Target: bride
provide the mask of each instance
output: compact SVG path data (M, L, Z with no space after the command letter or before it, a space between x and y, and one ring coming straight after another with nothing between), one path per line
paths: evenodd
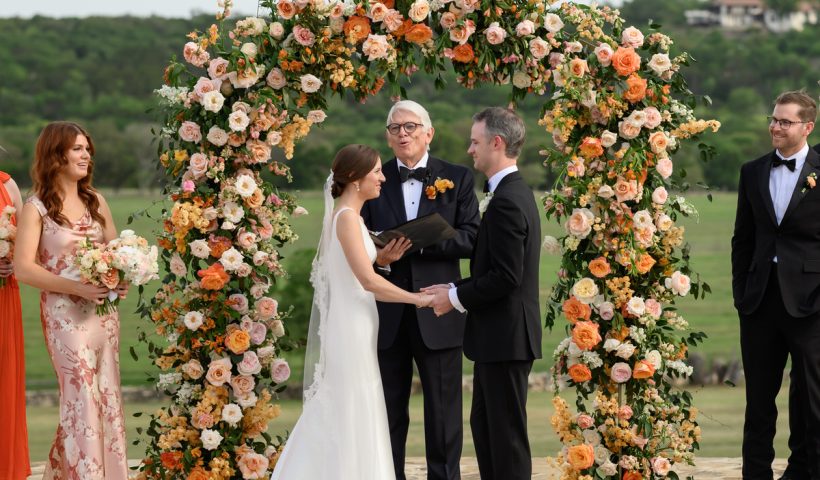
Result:
M377 359L378 317L375 300L414 304L419 308L429 306L432 296L402 290L375 273L373 266L376 256L376 248L369 236L359 213L365 201L379 196L384 177L378 152L364 145L348 145L337 153L324 189L325 207L322 235L310 278L315 290L305 362L304 409L273 471L271 480L395 480L386 410ZM338 198L335 211L332 198Z

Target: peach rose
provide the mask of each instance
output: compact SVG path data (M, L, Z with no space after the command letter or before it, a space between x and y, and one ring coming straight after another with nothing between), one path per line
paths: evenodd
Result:
M562 311L569 322L573 324L580 320L590 320L591 308L586 304L580 301L573 295L562 304Z
M664 153L669 145L669 139L665 133L661 131L656 131L651 134L649 138L649 143L651 150L655 153Z
M650 462L654 473L660 476L667 476L671 469L671 465L670 461L666 458L662 457L654 457Z
M229 65L229 61L221 57L217 57L209 62L208 68L207 70L210 78L215 79L224 80L228 70Z
M230 279L230 276L225 271L221 263L217 262L206 269L199 270L197 273L200 278L200 283L201 287L207 290L221 290Z
M606 67L611 64L613 52L612 48L609 44L601 43L595 48L594 52L598 61L602 66Z
M183 373L187 376L193 380L199 379L205 371L199 361L195 359L191 359L180 367Z
M383 20L383 24L388 32L394 32L399 29L402 25L404 19L401 13L396 10L390 9L386 14Z
M668 54L659 53L653 55L647 65L659 76L664 74L672 68L672 64L668 55Z
M205 378L213 385L218 387L223 385L231 379L231 371L232 365L229 358L223 358L211 361Z
M641 131L641 124L631 121L627 119L619 122L619 135L623 138L627 140L633 139L639 135Z
M566 230L572 235L578 238L585 238L590 234L595 216L588 208L575 208L566 223Z
M412 43L418 44L422 44L426 42L432 38L432 30L427 25L423 24L415 24L406 30L405 35L406 40Z
M586 429L591 428L594 424L594 419L590 416L586 414L579 414L576 419L576 424L582 429Z
M250 346L250 335L243 330L237 328L232 331L225 337L224 344L231 352L238 355L244 353Z
M191 418L191 425L200 430L210 428L214 425L215 421L213 415L209 412L197 409L192 413Z
M624 420L628 420L633 416L633 412L632 408L628 405L624 405L619 408L618 415L617 413L618 418Z
M623 31L621 40L623 45L627 47L637 48L643 45L644 41L644 35L636 27L630 26Z
M382 3L372 3L370 9L368 16L372 21L377 22L382 22L390 9Z
M267 297L263 297L256 301L255 306L258 319L262 320L271 319L277 315L278 302L271 298Z
M590 369L586 365L578 363L568 368L568 374L574 383L582 383L591 380L592 377Z
M250 163L255 164L265 164L271 159L271 147L265 142L258 140L251 140L246 143L246 147L250 154Z
M492 45L497 45L503 43L508 33L500 26L498 22L492 22L484 32L488 42Z
M621 202L632 200L637 196L637 182L634 180L627 180L622 177L618 177L614 189L617 200Z
M253 392L256 384L255 380L253 376L245 375L240 375L230 378L230 384L236 397L247 395Z
M596 323L588 321L578 321L574 326L572 332L572 338L574 343L582 350L588 351L592 349L601 342L602 338L599 332L599 325Z
M637 271L641 274L645 274L649 272L656 262L654 258L650 255L646 253L642 253L638 258L635 263Z
M183 122L178 131L180 138L184 141L194 143L198 143L202 140L202 136L201 132L200 127L197 123L190 121Z
M529 49L531 53L535 59L539 60L543 58L549 53L551 48L550 44L541 38L537 37L529 41Z
M458 19L454 13L449 11L445 12L441 15L440 22L440 26L445 29L448 30L452 29L457 23Z
M269 462L268 458L262 454L254 453L247 453L238 457L237 465L244 479L266 479Z
M570 446L567 450L567 461L574 470L579 471L587 469L594 465L594 450L592 446L587 444Z
M104 286L112 290L117 287L120 281L119 270L115 269L112 267L106 272L101 274L100 278Z
M450 30L449 35L451 40L460 44L465 44L469 38L475 31L475 23L471 20L466 20L462 25L458 25L454 27Z
M358 43L364 41L371 32L370 20L368 18L354 15L348 18L343 25L343 30L346 37L353 43Z
M629 380L632 376L632 370L630 366L626 363L622 362L618 362L613 364L610 372L610 376L613 381L617 383L624 383Z
M266 83L272 88L276 89L280 89L284 87L287 83L286 77L281 69L277 68L273 68L268 74L266 78Z
M535 26L533 22L529 19L525 19L517 24L515 30L517 36L522 37L534 34Z
M409 18L416 22L421 22L425 20L428 16L430 12L430 6L427 0L417 0L409 7L408 14Z
M362 46L362 51L367 57L370 62L377 59L384 58L388 55L389 45L385 35L378 35L370 34L364 42Z
M279 0L276 5L278 17L286 20L294 17L297 12L297 8L294 3L288 0Z
M645 118L643 126L648 129L653 129L660 125L662 117L659 111L654 107L645 107L643 111Z
M644 99L646 95L647 84L647 80L634 73L628 77L626 82L627 88L622 95L624 99L631 103L636 103Z
M593 276L600 278L604 278L611 273L611 268L608 262L605 257L597 257L589 263L589 269Z
M644 379L649 378L653 376L655 372L655 367L649 362L645 360L639 360L635 365L633 373L633 377L637 379Z
M679 271L675 271L671 277L665 279L665 287L672 290L676 294L683 297L689 293L691 286L691 282L689 277Z
M643 476L640 472L634 471L628 471L623 473L622 480L643 480Z
M618 47L618 49L612 54L611 63L613 67L620 76L627 76L639 70L641 61L640 56L630 47Z
M593 137L585 137L580 145L579 150L582 156L588 159L596 158L604 154L603 146L600 139Z
M659 159L656 165L656 171L660 174L662 178L666 179L672 174L673 170L673 166L672 162L669 158L666 157Z
M589 69L586 60L581 59L576 57L571 60L569 64L569 69L571 74L576 77L580 77L589 71Z

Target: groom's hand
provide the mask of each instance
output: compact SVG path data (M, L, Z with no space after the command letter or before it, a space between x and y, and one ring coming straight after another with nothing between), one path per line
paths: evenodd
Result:
M412 245L409 239L405 237L400 237L389 242L382 248L377 250L376 264L382 267L386 267L396 261L402 258L407 251Z
M426 287L422 289L422 292L427 293L433 293L433 299L430 306L433 308L435 315L440 316L450 312L454 307L450 301L449 294L450 285L436 285L434 286Z

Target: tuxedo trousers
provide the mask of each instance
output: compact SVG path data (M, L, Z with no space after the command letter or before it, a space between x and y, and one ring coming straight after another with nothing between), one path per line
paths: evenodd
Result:
M770 480L774 477L771 465L775 455L773 441L776 429L777 409L775 400L781 386L787 358L791 356L793 365L792 378L794 392L803 392L789 401L798 401L805 418L804 431L790 439L790 447L804 449L805 455L789 471L800 478L820 479L820 313L798 319L788 314L783 302L775 264L772 269L764 296L757 310L750 314L740 316L740 339L746 386L746 405L743 436L742 454L743 460L742 472L744 480Z
M527 414L526 407L528 388L528 377L532 367L533 360L523 361L491 362L486 363L476 362L474 368L474 388L470 422L481 480L530 480L532 476L532 461L527 429Z
M414 361L418 370L423 394L425 447L428 480L460 480L460 460L463 442L462 387L462 370L463 348L459 347L437 350L432 350L425 345L419 328L415 305L405 305L395 342L387 348L378 350L379 364L386 403L395 471L397 480L405 480L406 444L409 426L409 402L412 383Z

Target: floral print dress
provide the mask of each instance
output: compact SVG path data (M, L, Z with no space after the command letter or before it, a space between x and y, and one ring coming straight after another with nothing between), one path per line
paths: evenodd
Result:
M61 480L116 480L128 478L127 453L123 410L121 402L119 360L119 320L117 312L100 317L96 313L94 303L79 297L42 290L40 303L42 326L48 350L59 382L60 398L60 421L43 478ZM80 219L69 226L62 226L50 218L44 205L36 196L27 200L37 208L42 218L42 230L38 252L38 263L51 273L78 281L79 275L70 259L77 242L86 237L98 242L103 242L103 228L87 211Z

